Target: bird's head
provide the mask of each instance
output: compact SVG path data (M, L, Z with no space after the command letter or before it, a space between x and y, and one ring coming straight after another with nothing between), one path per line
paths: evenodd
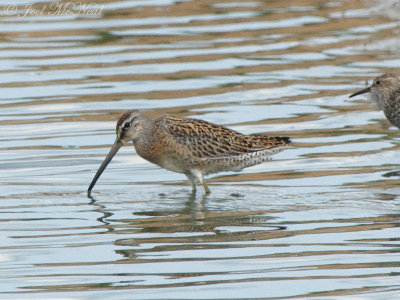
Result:
M381 96L390 96L390 94L400 88L400 81L397 76L396 76L392 74L384 74L375 78L371 86L368 87L356 92L349 96L350 98L359 95L367 93L370 93L374 95Z
M116 126L116 139L108 154L99 168L94 177L88 189L88 195L90 195L92 189L100 176L112 159L116 154L121 147L126 144L130 141L134 142L141 137L145 129L145 125L149 123L149 119L143 115L140 111L136 110L126 111L119 119Z

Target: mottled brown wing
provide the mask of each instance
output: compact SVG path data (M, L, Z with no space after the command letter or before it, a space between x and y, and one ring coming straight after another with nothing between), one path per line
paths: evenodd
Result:
M253 136L244 135L233 130L201 120L186 118L181 118L169 116L164 116L155 122L160 122L159 126L164 128L168 132L175 142L185 146L191 152L193 156L200 158L214 158L221 157L236 156L272 148L284 146L290 143L289 138L283 137L270 137L263 135L251 135Z

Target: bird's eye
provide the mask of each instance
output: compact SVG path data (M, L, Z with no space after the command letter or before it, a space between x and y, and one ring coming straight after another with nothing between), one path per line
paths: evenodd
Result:
M375 83L376 85L380 85L382 82L379 80L378 79Z
M126 129L130 128L131 124L130 122L125 122L124 127L122 128Z

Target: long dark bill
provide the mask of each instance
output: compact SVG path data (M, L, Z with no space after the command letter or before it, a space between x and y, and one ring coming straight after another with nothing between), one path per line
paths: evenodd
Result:
M118 151L121 148L122 144L120 141L116 140L114 144L110 150L108 154L96 173L92 181L89 186L87 192L89 196L90 194L92 189L96 183L98 179L107 166Z
M366 88L356 92L349 96L349 98L351 98L358 95L370 92L370 89L372 88L368 87Z

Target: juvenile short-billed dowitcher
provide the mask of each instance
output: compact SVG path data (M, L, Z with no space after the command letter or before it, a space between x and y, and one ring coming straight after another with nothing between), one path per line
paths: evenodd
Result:
M245 135L230 129L204 121L195 119L176 117L165 115L155 119L150 119L138 110L132 110L124 113L119 119L116 126L116 140L94 177L88 189L88 196L99 177L122 145L132 141L138 155L147 160L167 170L185 174L191 183L193 192L196 192L196 180L203 184L206 194L211 193L203 178L203 175L225 171L239 171L247 167L259 164L269 159L271 155L287 148L290 141L288 137L271 137L264 135Z
M366 93L370 93L372 97L372 100L376 102L377 106L382 110L389 121L394 125L400 129L400 81L395 75L391 74L385 74L375 78L371 86L370 86L352 94L348 97L353 97L362 94Z

